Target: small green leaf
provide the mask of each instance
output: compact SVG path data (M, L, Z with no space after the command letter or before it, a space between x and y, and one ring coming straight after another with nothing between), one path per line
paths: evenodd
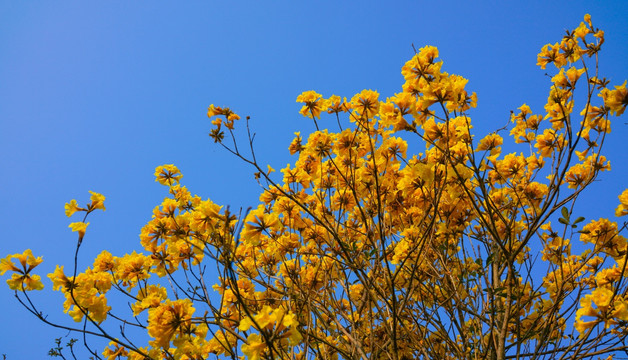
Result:
M569 212L567 208L565 207L564 206L561 210L561 213L564 219L569 220Z
M559 222L566 225L570 225L569 224L568 220L564 219L565 218L561 218L557 220L559 221Z
M585 218L583 217L578 217L574 222L573 224L577 224L585 220Z

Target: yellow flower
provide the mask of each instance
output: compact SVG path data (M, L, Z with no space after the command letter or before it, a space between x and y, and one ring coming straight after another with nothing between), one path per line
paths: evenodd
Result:
M600 218L599 220L595 220L584 226L581 232L580 239L581 241L595 244L595 249L615 258L615 259L619 259L623 258L628 247L628 242L623 236L619 235L617 223L609 221L608 219Z
M150 278L151 257L143 255L142 253L137 254L134 250L131 254L125 254L125 256L118 258L116 273L117 279L122 282L122 286L135 287L140 280L145 280Z
M53 273L48 274L48 278L53 282L53 290L57 291L58 289L68 290L72 283L66 276L63 271L63 266L57 265Z
M603 311L607 309L610 304L611 300L613 297L613 291L607 288L598 288L593 291L591 295L591 299L599 309Z
M105 250L103 250L96 258L94 261L94 271L100 272L105 271L113 271L116 265L116 262L113 257L112 254Z
M593 178L594 174L593 169L587 164L576 164L570 168L565 175L565 181L568 185L568 188L575 189L582 186L586 186Z
M253 322L251 318L249 317L245 317L245 318L241 320L238 326L238 329L241 331L248 331L253 324Z
M270 326L276 322L278 317L279 317L283 314L278 314L282 312L281 309L274 309L267 305L255 316L255 320L258 326L262 329L264 329Z
M124 356L129 356L128 352L124 347L113 341L112 340L109 344L110 347L105 348L105 349L102 354L103 356L107 358L107 360L114 360L119 359Z
M300 153L303 149L302 143L302 139L300 135L300 132L295 132L295 137L291 143L289 147L289 151L291 155L293 155L298 152Z
M356 110L358 114L366 117L371 118L378 113L379 109L379 103L378 99L379 93L375 91L371 90L364 90L358 94L354 95L350 103L352 109Z
M591 33L591 31L586 25L584 22L581 22L579 26L574 31L574 36L583 40L587 34ZM585 15L585 20L586 22L587 18ZM589 16L589 20L590 22L590 18Z
M26 249L22 254L17 254L9 255L5 258L0 261L0 275L3 275L6 271L10 270L27 274L34 268L40 264L43 261L42 257L35 258L30 249ZM19 268L10 260L15 259L20 262L22 269Z
M328 107L327 111L329 114L342 112L346 112L347 110L346 101L346 97L341 100L340 96L334 95L332 95L328 100Z
M13 257L13 255L8 255L8 256L0 260L0 275L4 275L5 272L10 270L13 271L19 271L19 270L11 260Z
M252 245L258 245L264 233L270 231L274 228L278 227L280 224L278 217L276 213L266 214L264 208L261 204L257 209L251 211L247 216L245 220L245 224L241 236L245 243Z
M590 14L585 14L584 16L584 20L588 25L592 27L591 16Z
M552 82L557 86L563 88L574 88L576 83L578 79L585 71L585 69L578 69L574 67L570 67L565 74L565 68L561 68L560 72L552 78Z
M80 211L84 211L85 209L79 207L76 200L73 199L68 203L65 204L65 213L67 217L71 217L75 212Z
M27 249L21 254L16 254L10 255L5 258L0 260L0 275L2 275L9 270L14 271L11 278L7 280L7 283L12 290L26 291L29 290L40 290L44 287L38 275L31 275L30 272L44 260L40 257L34 257L31 250ZM19 267L12 261L13 259L18 260L20 264L21 268Z
M31 275L27 274L13 273L11 279L6 280L8 285L10 289L15 290L23 291L36 290L42 290L44 287L39 275Z
M104 203L105 198L106 197L101 194L91 191L89 191L91 195L90 199L91 201L88 205L89 212L90 211L97 209L102 209L104 212L105 208Z
M615 300L613 305L614 309L612 316L620 320L624 321L628 321L628 303L625 298L626 297Z
M609 109L609 112L613 115L618 116L622 115L625 110L628 103L628 90L626 87L628 81L624 81L624 83L620 86L615 86L615 90L610 90L606 88L602 89L599 96L603 98L604 106Z
M191 300L187 299L181 299L174 301L169 301L157 307L149 309L148 322L148 334L156 340L150 342L153 347L162 347L168 349L170 346L170 341L177 331L188 329L191 327L191 317L195 310L192 306Z
M139 291L137 297L138 301L134 304L131 305L133 312L134 316L139 315L143 310L159 306L161 302L167 298L167 293L166 289L158 285L148 285L145 290Z
M213 118L212 117L220 115L224 115L231 124L236 120L240 120L240 116L233 112L230 108L226 107L224 108L220 107L216 107L212 103L208 109L208 110L207 114L208 118Z
M90 316L92 320L98 323L102 323L106 318L108 313L111 309L111 307L107 305L107 300L104 294L99 294L101 295L91 297L87 306L86 306Z
M305 105L301 108L300 112L303 116L311 118L315 118L320 117L321 111L326 111L329 104L329 100L322 99L322 95L310 90L304 92L297 97L296 102L305 103Z
M183 176L175 165L171 164L166 165L158 166L155 171L154 176L155 174L156 180L154 180L160 183L160 184L169 186L178 183Z
M483 138L480 142L477 148L477 151L491 150L503 144L503 138L499 135L495 133L492 133Z
M39 257L35 258L30 249L26 249L23 254L16 254L15 253L14 258L18 259L23 267L25 268L26 272L28 272L38 265L43 261L42 257Z
M263 352L265 351L266 347L260 335L258 334L250 334L247 339L246 344L242 344L242 352L246 355L249 360L259 360Z
M422 47L417 54L402 67L402 74L407 82L405 83L407 84L413 81L421 78L425 78L429 75L434 75L440 72L440 69L442 65L442 61L437 63L434 62L439 55L437 47L427 45L429 46Z
M625 189L622 194L618 197L620 201L620 205L616 208L615 213L616 216L619 217L623 216L628 215L628 189Z
M553 45L548 44L543 47L537 57L537 65L541 67L541 69L545 69L547 64L553 63L558 69L567 64L567 59L564 53L560 53L560 45L557 43Z
M89 225L89 221L88 223L82 222L74 222L67 226L71 228L73 232L78 232L79 234L79 238L83 238L85 234L87 226Z
M554 129L545 129L542 134L537 135L535 147L537 148L541 156L546 157L550 157L555 150L561 150L565 146L565 142L564 138L562 134L557 134Z

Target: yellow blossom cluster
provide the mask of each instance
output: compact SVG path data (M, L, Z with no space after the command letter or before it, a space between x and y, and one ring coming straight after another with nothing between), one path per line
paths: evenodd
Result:
M35 257L30 249L26 249L22 254L16 254L10 255L0 260L0 275L4 275L8 271L13 271L11 278L6 281L10 289L19 291L38 290L42 290L44 286L39 275L31 274L31 271L43 261L42 257ZM17 260L19 265L13 262L13 260Z
M306 136L298 131L287 149L296 159L278 171L241 152L236 121L241 118L229 108L210 105L207 114L213 126L210 136L234 155L254 167L255 177L262 189L258 205L235 216L229 209L192 194L181 182L182 174L174 164L156 167L155 180L168 188L168 195L155 209L139 235L142 251L117 257L104 250L85 271L68 277L60 265L48 276L65 297L64 309L76 321L85 321L104 333L103 321L144 329L151 339L144 348L106 334L111 343L102 354L108 359L203 359L212 357L260 359L500 359L522 355L531 358L564 354L566 358L583 358L622 349L597 346L628 335L628 289L625 280L628 242L622 235L627 226L603 218L585 223L576 214L578 196L611 164L601 152L604 139L610 131L610 116L621 116L627 104L626 83L611 90L598 72L596 60L605 36L588 17L558 43L545 45L538 56L538 66L556 65L545 106L536 114L526 103L510 114L511 125L475 140L469 111L477 105L477 95L466 88L468 80L444 71L437 47L424 46L402 67L402 90L389 98L370 88L344 98L306 91L299 95L300 114L314 122L317 130ZM14 271L8 285L14 290L40 290L43 286L31 270L42 261L28 251L1 260L0 272ZM104 196L93 192L89 205L80 208L74 199L66 205L66 215L104 208ZM339 131L319 128L317 120L330 115L338 120ZM628 189L620 195L616 216L628 215ZM85 220L69 225L79 236L77 253L88 224ZM502 155L507 133L522 148ZM121 295L129 306L114 309L107 299ZM253 138L247 124L246 146L253 150ZM233 145L223 143L225 133L232 135ZM417 142L422 152L412 154Z

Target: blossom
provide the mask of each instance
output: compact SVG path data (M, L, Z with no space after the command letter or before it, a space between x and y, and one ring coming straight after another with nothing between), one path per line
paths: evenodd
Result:
M72 229L73 232L78 232L81 239L84 237L86 230L87 226L91 223L79 222L72 222L68 227Z
M116 266L116 262L112 254L105 250L103 250L96 258L93 265L95 270L100 272L105 271L113 271Z
M161 302L167 299L167 294L166 289L158 285L150 285L138 292L137 299L138 299L136 303L131 305L133 312L134 316L139 315L143 310L159 306Z
M0 275L4 275L6 271L13 271L11 278L6 281L10 289L22 291L37 290L41 290L44 286L39 275L31 274L31 271L43 261L42 257L35 257L30 249L26 249L22 254L17 254L9 255L3 259L0 260ZM12 261L16 259L19 263L19 266Z
M311 118L316 118L320 117L320 112L328 110L329 101L323 99L321 94L315 92L310 90L304 92L297 97L296 102L304 103L300 111L303 116Z
M25 274L13 273L11 278L7 280L7 285L8 283L10 289L15 290L23 291L36 290L43 290L44 286L39 275L33 275Z
M157 167L154 174L156 178L155 181L161 183L159 184L170 186L178 183L183 176L175 165L171 164L162 165Z
M346 98L341 99L340 96L334 95L332 95L328 100L327 105L328 103L328 107L327 112L330 114L334 113L338 114L340 112L347 112Z
M91 201L88 205L89 212L90 211L97 209L102 209L104 212L105 208L104 203L105 198L106 197L101 194L91 191L89 191L91 195L90 199Z
M604 106L609 109L609 112L613 115L618 116L622 115L625 110L628 103L628 90L626 87L627 81L623 81L625 82L620 86L615 86L615 90L610 90L606 88L602 89L599 96L603 98Z
M623 216L628 215L628 189L627 189L623 191L621 195L619 195L620 205L616 208L615 213L616 216L619 217Z
M65 204L65 213L67 217L71 217L75 212L80 211L84 211L85 209L79 207L76 200L73 199L68 203Z
M477 147L477 151L491 150L503 144L503 138L499 135L495 133L492 133L483 138L480 142Z
M245 344L242 345L242 352L246 355L249 360L259 360L266 348L266 346L263 340L259 334L250 334L247 339Z
M106 360L114 360L119 359L124 356L129 356L129 352L127 351L125 347L121 346L117 343L113 341L111 341L108 347L103 351L102 355L108 359Z
M57 265L53 273L48 274L48 278L53 282L53 290L58 291L56 290L63 289L68 290L72 284L71 280L67 278L63 271L63 266Z
M4 275L5 272L10 270L13 271L19 271L19 268L15 266L15 265L11 260L13 257L13 255L8 255L8 256L2 259L0 259L0 275Z
M363 90L358 94L354 95L351 100L350 103L351 108L356 111L359 115L364 116L367 118L371 118L378 113L379 109L379 100L378 102L379 93L375 91L371 90Z
M191 317L195 310L190 299L182 299L174 301L168 300L157 307L149 309L148 322L148 334L155 339L150 343L155 347L162 347L166 349L170 347L170 341L177 331L184 331L191 327Z

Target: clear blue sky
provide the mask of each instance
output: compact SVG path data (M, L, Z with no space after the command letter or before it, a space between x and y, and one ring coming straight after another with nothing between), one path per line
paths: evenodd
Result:
M549 85L545 72L535 65L537 52L545 43L558 41L566 29L575 28L588 11L595 25L607 32L600 62L602 71L616 86L628 78L628 1L483 2L457 1L344 2L340 1L300 2L258 1L150 2L146 1L60 2L0 0L0 167L4 175L0 177L0 257L29 248L46 260L38 269L43 278L58 263L71 268L75 237L70 230L62 206L71 199L86 203L89 189L106 195L106 212L93 214L81 255L81 270L104 248L119 256L140 249L138 233L167 192L153 180L154 167L173 162L184 172L183 182L194 193L234 208L256 205L259 190L250 170L208 139L209 123L205 114L209 104L230 106L241 115L251 115L260 159L278 169L293 161L286 151L294 131L311 132L314 126L299 115L295 97L306 89L349 97L365 88L378 90L383 98L401 90L401 67L413 54L412 46L434 45L439 48L445 71L470 78L468 89L478 92L478 108L470 113L478 136L505 125L510 111L525 103L541 113ZM55 339L68 333L47 327L22 309L4 283L0 286L0 353L11 359L43 359ZM613 170L593 186L584 208L588 218L612 215L619 193L628 186L627 116L615 122L606 147ZM62 294L50 292L50 283L46 277L47 291L31 294L50 319L73 325L72 319L61 313Z

